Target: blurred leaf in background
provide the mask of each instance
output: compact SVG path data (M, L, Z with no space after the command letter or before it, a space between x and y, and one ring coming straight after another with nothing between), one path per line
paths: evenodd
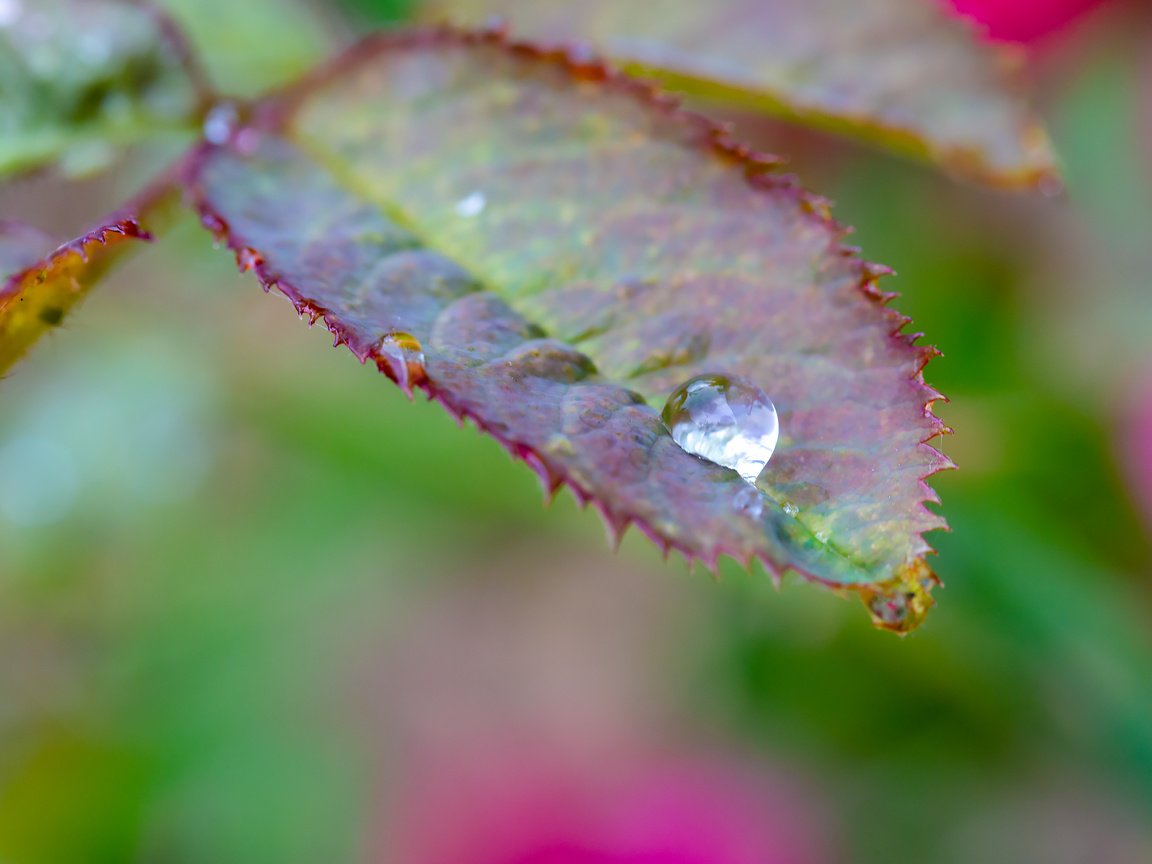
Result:
M323 59L336 47L344 30L338 12L327 4L296 0L157 0L189 37L213 85L221 92L237 96L254 96L293 79Z
M631 73L655 79L672 92L689 94L708 106L736 105L825 129L931 162L960 176L1006 187L1045 188L1057 183L1056 168L1044 128L1022 96L1007 54L974 38L971 30L933 0L715 0L706 4L677 0L638 4L611 0L533 0L424 0L417 7L422 19L460 21L476 26L495 19L506 22L517 35L550 45L587 44Z

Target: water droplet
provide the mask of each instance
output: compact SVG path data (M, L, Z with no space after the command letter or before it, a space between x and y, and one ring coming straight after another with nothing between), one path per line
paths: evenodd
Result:
M411 396L412 388L426 381L425 356L419 341L409 333L397 331L386 334L382 338L376 351L376 361L379 369L393 378L405 393Z
M252 270L263 265L264 261L263 256L255 250L249 247L242 247L236 250L236 258L239 269L245 272Z
M213 235L214 241L214 245L218 246L224 241L227 236L229 229L228 223L220 217L210 212L205 212L201 214L201 225Z
M754 519L758 519L762 515L763 509L763 494L754 486L746 486L736 495L736 504L738 508L744 511Z
M544 449L548 454L556 456L570 457L575 454L575 450L572 440L563 434L555 434L549 437L545 444Z
M745 379L714 374L695 377L676 389L668 399L661 416L674 441L685 451L736 471L748 482L754 482L772 455L778 441L779 431L777 412L770 398L758 387Z
M789 502L783 503L783 509L786 514L793 517L798 514L799 510L798 506L796 504Z
M235 132L239 123L239 112L237 106L231 102L221 102L210 109L205 116L202 129L203 136L209 142L216 145L222 145L227 143Z
M828 532L824 531L817 531L814 536L817 541L821 543L827 543L829 538Z
M916 596L911 593L899 592L891 594L877 594L868 601L868 608L876 624L887 629L903 630Z
M861 593L875 626L903 634L909 632L918 626L934 603L931 592L940 582L921 558L899 569L896 578L887 583Z
M476 191L468 195L456 203L455 208L457 214L462 217L469 218L479 215L486 208L486 199L483 193Z

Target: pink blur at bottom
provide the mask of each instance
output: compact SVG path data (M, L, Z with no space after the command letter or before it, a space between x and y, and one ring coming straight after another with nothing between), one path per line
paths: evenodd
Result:
M1149 533L1152 536L1152 376L1140 391L1140 395L1135 403L1134 410L1128 424L1127 432L1126 451L1123 455L1123 464L1127 467L1126 474L1131 479L1133 493L1142 508Z
M427 772L421 780L407 787L395 805L384 845L394 854L380 857L409 864L828 864L830 859L818 816L804 803L805 795L780 775L749 772L735 764L698 755L637 760L615 754L579 765L520 749Z
M977 22L990 39L1007 42L1030 43L1065 29L1088 11L1104 4L1108 0L938 0L958 14Z

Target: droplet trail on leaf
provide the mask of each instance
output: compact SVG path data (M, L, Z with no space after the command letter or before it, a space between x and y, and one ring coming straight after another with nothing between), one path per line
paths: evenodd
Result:
M411 334L397 331L383 335L376 352L376 361L379 369L393 378L405 393L411 396L412 386L418 386L426 380L425 357L421 343Z
M674 441L687 452L736 471L748 482L753 483L773 454L779 437L778 415L773 402L763 390L744 378L714 374L707 374L690 379L675 390L668 399L661 416Z

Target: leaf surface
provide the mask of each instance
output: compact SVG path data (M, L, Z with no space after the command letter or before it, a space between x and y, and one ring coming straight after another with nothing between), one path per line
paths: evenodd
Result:
M1054 183L1056 171L1046 133L1020 97L1009 70L1013 60L1006 50L977 42L968 23L950 18L935 0L643 0L425 0L426 17L482 24L493 15L505 16L517 34L554 44L586 39L628 71L656 78L671 89L769 112L875 142L904 153L933 161L965 176L1008 187Z
M805 194L704 119L680 111L666 98L593 62L502 40L498 34L436 30L372 39L270 104L224 144L204 143L188 176L189 191L207 225L235 250L239 264L292 299L302 314L321 315L340 341L405 387L420 387L459 417L470 418L535 468L550 491L567 482L581 499L595 502L618 533L634 522L659 544L712 565L720 554L763 561L774 574L790 568L829 586L859 591L885 626L908 630L920 620L933 582L921 533L943 524L922 502L933 497L923 478L948 464L926 441L942 430L927 406L936 396L919 375L931 352L898 332L905 323L873 283L882 272L840 245L845 232L829 218L824 201ZM660 421L663 403L678 384L706 371L744 376L769 392L780 412L781 442L756 489L729 470L681 451Z
M206 89L179 35L166 18L151 7L129 0L8 0L0 5L0 176L60 161L70 173L81 173L103 165L111 159L115 148L138 140L158 130L183 127L194 120L204 105Z

